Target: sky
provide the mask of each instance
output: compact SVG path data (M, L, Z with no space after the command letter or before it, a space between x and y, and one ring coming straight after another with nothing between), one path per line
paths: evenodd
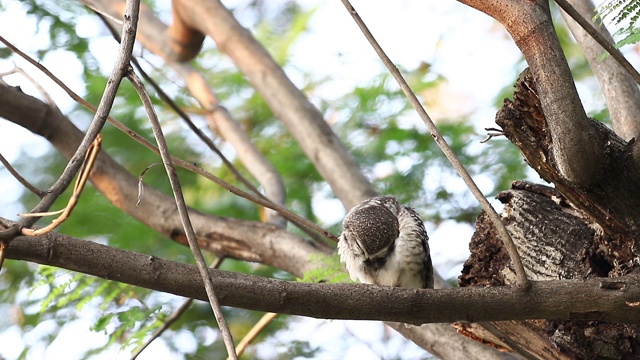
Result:
M378 0L359 0L352 3L390 58L401 67L411 69L428 62L434 71L447 79L447 84L427 102L427 111L436 122L469 113L471 121L479 129L492 126L496 110L493 106L496 94L523 69L524 64L520 63L520 53L502 27L487 16L454 1L442 0L400 0L393 2ZM331 81L313 96L330 98L335 93L369 83L372 74L379 74L384 67L340 1L303 0L298 2L308 8L316 8L309 30L292 50L292 63L303 72L316 74L319 78L328 77ZM328 343L338 343L348 335L354 335L352 342L326 351L323 358L378 359L381 353L397 351L408 359L424 356L423 351L395 336L385 348L376 347L375 342L386 331L381 323L359 322L330 322L305 318L298 327L278 335L282 344L301 337L321 345ZM468 242L472 233L472 228L445 221L429 237L435 267L446 277L456 276L460 270L459 265L468 255ZM27 53L33 54L49 41L46 29L38 29L35 20L26 16L20 2L3 0L4 11L0 13L0 34ZM51 149L45 141L16 126L0 120L0 153L11 162L23 151L35 156ZM92 322L89 318L68 325L50 347L35 351L43 358L59 358L63 353L68 360L78 356L68 353L81 333L84 345L100 344L104 339L104 335L87 331ZM118 46L107 37L103 29L92 16L82 16L76 20L78 35L89 37L104 36L90 45L102 54L99 58L103 71L110 71ZM42 63L73 89L82 94L80 62L69 52L61 50L47 54ZM21 186L0 168L1 216L14 218L16 213L26 210L16 203ZM48 79L24 61L14 58L16 63L48 91L64 113L73 107L71 100ZM19 339L19 333L10 329L0 332L0 344L13 344L0 347L0 357L15 358L29 339ZM577 85L588 112L602 107L602 99L591 83ZM314 205L326 209L325 223L333 223L344 215L344 210L339 202L318 198ZM14 75L3 78L8 84L20 86L27 94L38 95L38 90L21 76ZM152 359L168 351L164 342L155 342L139 359ZM105 358L128 358L128 353L122 353L115 347ZM10 71L14 66L11 61L0 60L0 73ZM265 353L278 352L274 344L264 344L259 347ZM416 128L425 127L417 116L409 120ZM178 338L186 349L193 346L186 337ZM167 8L171 2L163 1L161 7ZM296 83L296 75L293 71L290 75ZM224 1L232 6L235 1Z

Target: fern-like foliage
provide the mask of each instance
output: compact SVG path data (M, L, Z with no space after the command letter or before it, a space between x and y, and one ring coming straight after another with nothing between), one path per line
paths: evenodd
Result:
M640 17L640 0L609 0L600 5L598 9L599 16L603 19L608 18L610 23L619 28L614 34L614 36L619 35L625 36L624 38L616 43L617 48L630 44L634 44L640 41L640 29L635 26Z

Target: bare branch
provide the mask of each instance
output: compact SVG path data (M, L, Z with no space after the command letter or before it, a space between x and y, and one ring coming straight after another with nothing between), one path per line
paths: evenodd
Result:
M27 189L36 195L41 198L46 194L46 192L37 188L37 187L33 185L27 180L18 173L4 157L0 153L0 161L11 174L19 182Z
M36 87L36 88L45 99L50 106L55 107L57 106L55 102L48 92L34 79L26 72L21 68L14 64L14 69L4 73L0 73L0 78L12 74L20 74ZM15 49L15 47L12 48Z
M127 73L127 77L133 85L141 99L151 124L153 132L157 142L165 169L167 173L179 215L186 237L189 246L196 261L198 269L202 278L208 299L222 334L223 339L228 354L231 359L237 359L234 343L214 289L212 279L197 241L196 235L191 223L179 180L171 159L170 153L160 124L148 94L141 81L134 72L131 67Z
M0 241L0 271L1 271L6 257L6 253L5 251L7 246L7 242L3 241Z
M60 212L60 216L52 221L52 223L47 226L42 228L34 229L24 227L20 230L23 235L34 236L38 236L54 230L68 218L78 202L83 189L88 179L99 150L100 152L102 138L100 133L96 138L89 148L84 160L74 187L73 192L67 204L64 209L50 213L36 213L18 214L23 217L39 217L52 215Z
M440 290L399 288L360 284L335 284L290 282L210 269L216 290L222 305L260 311L281 313L327 319L379 320L416 324L461 321L489 321L539 319L593 320L633 324L640 324L640 307L635 305L640 299L640 277L629 275L617 278L598 278L583 280L532 281L530 290L526 292L509 286L487 287L472 287ZM207 300L201 278L195 266L170 261L118 249L92 242L55 233L50 233L38 238L22 236L11 242L6 249L7 258L30 261L64 268L112 280L192 298Z
M506 228L502 222L498 214L479 189L467 171L451 148L442 136L438 129L429 116L397 68L385 53L373 36L363 21L348 0L342 0L343 4L363 33L389 71L394 77L402 90L431 133L431 135L463 180L474 196L479 202L483 210L488 213L497 230L498 230L516 270L519 286L526 289L528 285L527 277L519 255L515 246Z
M185 81L191 93L205 110L207 121L211 129L221 134L223 138L231 144L235 150L238 157L253 177L257 179L264 189L265 195L274 203L285 206L286 190L280 174L253 143L247 133L226 108L220 104L212 89L207 84L203 76L190 65L174 63L170 65ZM282 227L286 223L274 212L267 209L268 221Z
M614 130L620 137L627 141L640 135L640 91L637 86L640 82L640 75L619 50L613 46L614 40L602 24L596 25L593 20L597 15L594 4L589 0L556 0L557 4L563 9L562 14L570 30L582 48L593 72L598 80L607 103ZM605 49L612 56L605 56Z
M494 348L486 345L482 343L460 335L452 325L447 323L426 324L419 326L408 326L405 324L394 322L387 322L386 324L395 330L401 333L405 337L436 356L445 359L469 359L469 356L475 356L476 359L499 359L503 360L520 359L517 355L498 351Z
M569 68L552 23L548 2L544 0L527 1L495 0L458 0L493 17L507 29L524 55L534 77L550 133L553 146L553 160L560 173L569 181L579 186L587 187L601 181L604 176L604 145L606 140L597 137L597 133L590 123L582 106Z
M261 331L277 317L278 313L269 312L264 314L261 318L249 331L245 336L238 344L236 351L239 356L242 355L247 346L254 340Z

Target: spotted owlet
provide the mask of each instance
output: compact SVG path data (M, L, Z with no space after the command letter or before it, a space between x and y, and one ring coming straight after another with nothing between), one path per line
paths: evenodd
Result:
M345 265L352 279L365 283L398 287L421 288L433 288L433 272L428 243L428 236L423 223L414 209L399 204L395 198L388 196L379 196L367 200L351 209L343 220L343 230L338 243L338 252L341 260Z

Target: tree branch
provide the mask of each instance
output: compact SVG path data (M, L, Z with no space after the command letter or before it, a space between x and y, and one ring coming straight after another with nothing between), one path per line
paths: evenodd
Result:
M579 186L588 187L601 181L604 176L603 168L605 160L604 153L605 139L600 138L587 117L580 100L569 68L552 23L547 0L523 1L499 0L458 0L461 2L488 14L504 25L524 55L536 83L542 106L547 121L553 148L552 155L555 165L564 178Z
M627 141L640 135L640 91L637 86L640 81L640 75L624 57L620 51L613 46L614 42L610 34L602 24L596 25L593 20L597 15L594 4L589 0L555 0L563 10L562 14L570 30L583 50L591 68L599 82L606 100L614 130L620 137ZM607 46L606 51L612 56L605 56L603 45Z
M611 236L622 236L631 244L640 245L640 196L637 190L637 185L640 180L640 162L634 161L640 157L634 158L637 152L637 142L628 143L621 139L603 124L592 120L590 125L599 133L598 137L606 139L609 160L602 168L607 177L605 181L588 189L567 182L553 165L551 152L552 146L546 119L541 109L540 98L536 92L537 86L528 70L524 70L517 82L513 100L505 100L505 104L496 117L496 122L503 130L506 137L519 148L528 164L546 181L552 183L572 204L586 213Z
M485 288L475 287L439 290L398 288L359 284L334 284L289 282L210 269L222 305L260 311L273 312L327 319L381 320L416 324L461 321L489 321L539 319L593 320L634 324L640 324L640 277L626 276L615 279L599 278L582 281L555 281L533 282L528 293L506 286ZM41 237L19 237L6 248L7 258L34 262L63 268L111 280L206 301L202 280L194 266L118 249L92 242L55 233L50 233Z
M0 154L0 161L13 177L28 190L39 197L42 198L46 193L45 191L41 190L32 184L26 179L20 175L18 171L6 160L2 154Z

